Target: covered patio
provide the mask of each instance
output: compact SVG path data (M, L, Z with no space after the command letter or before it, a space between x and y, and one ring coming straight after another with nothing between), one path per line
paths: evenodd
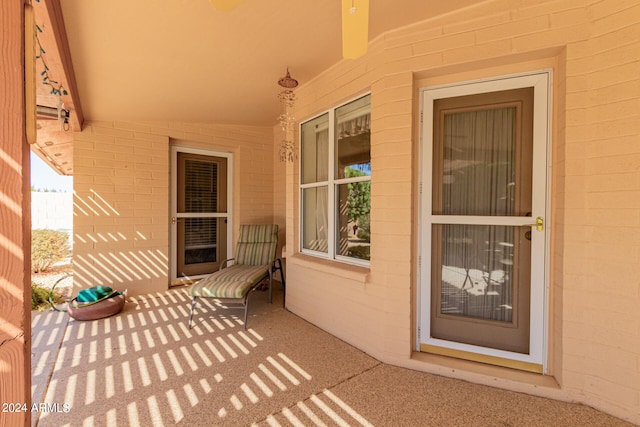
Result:
M189 301L184 288L131 298L121 313L113 317L91 322L72 321L65 313L34 312L32 345L33 404L47 403L46 412L32 413L32 426L166 426L170 425L285 426L534 426L547 425L570 426L626 426L630 424L583 405L541 398L391 366L375 359L283 309L281 287L276 285L273 305L268 304L266 292L254 292L250 297L251 308L247 331L243 330L241 318L231 311L198 311L193 329L188 330L186 324Z
M640 424L640 108L640 4L617 0L452 0L445 2L371 0L370 10L351 1L243 0L230 12L214 7L215 0L13 0L0 2L2 76L0 130L0 391L3 402L42 405L43 411L0 413L0 425L27 425L31 417L42 425L242 425L261 424L336 425L617 425L622 420ZM119 316L92 323L70 322L64 314L46 313L32 316L29 308L31 239L30 152L35 153L61 174L74 175L73 292L100 284L128 290L131 301ZM276 257L286 260L287 306L254 293L247 333L230 313L198 314L193 330L187 330L188 305L181 285L230 257L241 224L278 224L279 244ZM508 153L508 168L482 168L502 186L480 200L473 199L450 212L441 194L462 195L476 179L463 180L452 165L475 161L493 166L493 155ZM350 7L368 12L367 52L354 59L342 56L341 16L350 16ZM467 130L466 109L501 110L505 110L490 121L508 143L495 145ZM467 311L469 279L505 316L479 318L475 314L494 312L492 304ZM280 79L288 72L298 81L294 106L282 102ZM507 238L468 233L446 236L442 228L510 230ZM199 199L200 186L187 186L188 163L202 172L210 191ZM197 200L214 200L205 212L192 212L182 206L187 192ZM216 250L197 260L208 269L193 274L183 267L204 248ZM463 273L459 298L450 300L450 273ZM197 231L211 240L186 239L186 224L205 224ZM367 244L357 250L348 247L349 237ZM450 130L441 118L452 114ZM478 257L491 253L491 263Z

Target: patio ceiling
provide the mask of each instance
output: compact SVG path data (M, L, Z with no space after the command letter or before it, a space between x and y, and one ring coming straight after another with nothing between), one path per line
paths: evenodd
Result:
M35 3L37 24L41 25L58 10L65 23L53 31L66 30L66 37L56 37L57 42L44 47L49 55L63 58L51 69L67 84L70 94L61 98L72 111L72 131L78 131L84 119L104 121L167 121L200 122L274 126L281 107L277 99L278 81L289 68L293 77L303 84L341 60L341 28L340 1L296 0L246 0L232 12L217 12L207 0L43 0ZM369 41L390 30L471 5L478 0L451 0L444 2L370 0ZM62 173L72 174L72 132L63 132L49 123L48 130L38 135L39 154L49 156L48 162ZM55 107L58 100L40 87L37 104ZM41 38L46 36L49 27L46 23Z

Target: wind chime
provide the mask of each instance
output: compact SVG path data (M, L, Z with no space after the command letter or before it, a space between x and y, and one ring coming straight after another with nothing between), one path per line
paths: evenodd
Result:
M278 85L285 89L278 94L278 98L284 106L284 113L277 117L284 135L279 152L279 158L281 162L293 162L296 157L296 153L294 139L294 133L295 119L291 112L294 106L296 98L293 89L298 86L298 81L292 78L287 67L286 76L278 80Z

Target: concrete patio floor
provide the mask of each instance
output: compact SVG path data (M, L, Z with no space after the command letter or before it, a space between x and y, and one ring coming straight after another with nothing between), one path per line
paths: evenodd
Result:
M32 425L43 426L279 426L632 426L623 421L583 405L555 401L404 369L382 363L321 330L282 308L282 292L277 284L273 304L268 304L266 291L251 294L248 329L243 330L240 311L197 311L191 331L187 327L189 302L184 288L130 299L121 313L110 318L89 322L71 321L66 313L34 312L32 318L32 395L34 403L44 403L42 411L32 413Z

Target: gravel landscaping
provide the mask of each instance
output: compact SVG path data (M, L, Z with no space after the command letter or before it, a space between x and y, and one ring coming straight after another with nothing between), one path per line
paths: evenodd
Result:
M33 282L47 289L51 289L59 279L63 279L56 286L56 290L60 292L65 300L69 300L72 299L72 294L73 278L71 270L71 258L67 258L53 265L51 269L46 272L40 273L32 273L32 282Z

